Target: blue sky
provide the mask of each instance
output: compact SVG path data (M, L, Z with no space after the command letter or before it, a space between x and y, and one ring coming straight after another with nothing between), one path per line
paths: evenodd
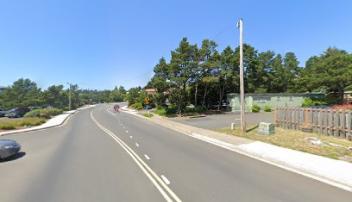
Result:
M169 57L170 51L176 48L181 38L186 36L193 43L200 43L202 39L209 38L217 42L220 50L229 44L233 47L238 46L238 32L235 26L237 19L243 17L245 25L245 42L251 44L260 51L271 50L283 54L288 51L294 51L302 64L311 56L321 54L327 47L332 46L352 52L352 0L272 0L260 1L248 0L210 1L202 0L196 1L188 0L138 0L121 1L115 0L30 0L0 0L0 86L6 86L21 77L29 78L37 82L40 87L45 88L53 84L77 83L81 88L100 89L110 89L117 85L123 85L127 88L138 85L145 85L151 76L154 66L162 56Z

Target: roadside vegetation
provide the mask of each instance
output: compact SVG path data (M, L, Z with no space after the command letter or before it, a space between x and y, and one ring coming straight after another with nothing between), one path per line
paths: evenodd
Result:
M36 117L41 118L48 119L52 117L62 113L63 110L55 108L46 108L42 109L36 109L29 112L24 115L24 117Z
M65 89L63 85L54 85L50 86L45 90L40 89L35 82L28 79L23 79L21 78L14 82L12 85L5 88L0 93L0 109L4 110L8 110L16 107L43 108L52 107L61 110L68 110L69 102L69 94L71 94L71 109L75 109L83 105L87 104L91 104L105 102L122 102L125 98L126 94L126 90L122 86L116 87L112 90L101 90L103 91L91 90L79 89L78 85L72 85L68 88Z
M285 129L279 128L275 128L276 132L272 135L263 135L257 134L257 129L253 125L244 136L241 134L239 129L232 130L228 128L217 129L216 131L228 134L246 138L260 141L292 149L314 154L331 158L343 160L347 161L352 162L352 142L344 139L338 138L331 136L321 135L314 133L310 133L294 130ZM311 140L320 140L322 144L312 144Z
M175 49L171 51L170 61L162 57L154 67L154 75L144 88L138 87L129 89L126 99L132 107L139 109L149 106L161 106L154 112L161 115L171 115L165 105L176 107L176 114L183 115L189 113L189 105L209 111L225 111L228 105L225 94L239 92L239 47L234 49L229 46L218 51L216 42L208 39L203 40L200 45L191 43L184 37ZM294 52L280 54L269 50L261 52L248 44L244 44L245 88L246 93L293 93L320 92L329 95L325 98L315 99L306 99L303 104L304 107L341 104L344 91L352 88L352 54L338 48L328 48L320 55L310 57L305 64L300 64ZM268 106L262 109L255 105L254 111L271 111ZM155 93L146 94L144 89L155 89Z
M15 129L28 127L32 126L36 126L45 123L46 119L37 117L25 117L23 118L12 119L4 118L0 119L0 130L10 130Z
M127 91L122 86L116 87L112 90L103 90L103 91L79 89L78 85L72 85L68 88L64 89L64 85L53 85L44 90L40 89L35 82L28 79L21 79L16 80L11 86L6 87L0 91L0 109L2 116L5 116L8 110L18 108L25 109L25 111L29 111L21 118L9 119L0 117L0 130L8 130L26 127L39 125L43 123L48 119L59 114L69 109L69 95L71 95L71 109L75 109L86 104L92 104L104 102L120 102L125 99ZM22 116L22 114L17 116Z

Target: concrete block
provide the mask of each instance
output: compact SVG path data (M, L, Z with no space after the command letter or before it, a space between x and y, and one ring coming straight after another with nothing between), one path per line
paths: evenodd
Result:
M258 134L267 135L271 135L275 133L275 125L272 123L260 122L259 125L257 132Z

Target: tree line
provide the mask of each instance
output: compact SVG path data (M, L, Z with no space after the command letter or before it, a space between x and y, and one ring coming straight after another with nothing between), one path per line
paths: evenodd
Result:
M205 108L216 105L219 109L227 93L239 93L239 47L233 49L229 46L218 52L216 42L207 39L202 41L201 45L192 44L185 38L183 38L176 49L171 52L171 56L168 62L163 56L154 67L154 75L145 88L155 88L158 92L151 98L158 105L164 105L166 100L176 106L179 113L183 111L187 105L191 104ZM316 91L328 93L336 93L341 99L345 89L351 87L352 83L352 55L346 51L335 48L329 48L319 56L313 56L309 58L304 66L300 66L296 55L292 52L288 52L282 55L269 50L262 53L249 44L244 44L244 80L246 93L284 93L289 92L293 93L310 92Z
M95 90L79 89L79 86L75 84L70 86L71 90L68 88L65 89L63 85L53 85L44 90L38 87L37 84L29 79L25 79L21 78L14 82L12 85L5 88L0 93L0 108L5 110L17 107L52 107L67 110L69 103L69 93L71 93L71 103L72 109L74 109L85 104L92 104L104 102L120 102L124 100L126 93L124 86L116 87L112 90Z

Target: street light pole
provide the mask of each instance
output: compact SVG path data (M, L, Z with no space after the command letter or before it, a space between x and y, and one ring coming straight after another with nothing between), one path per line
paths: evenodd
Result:
M240 111L241 131L244 135L246 131L245 120L245 109L244 86L244 78L243 73L244 75L243 58L243 22L242 18L238 21L237 26L238 30L239 29L240 34L239 38L240 48L240 86Z

